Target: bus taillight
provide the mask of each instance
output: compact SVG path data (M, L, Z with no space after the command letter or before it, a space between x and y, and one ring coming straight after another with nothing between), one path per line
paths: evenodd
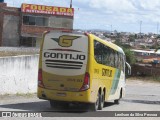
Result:
M85 75L83 84L80 90L81 91L83 91L89 89L90 85L90 78L89 73L86 73Z
M38 74L38 86L44 88L44 86L42 78L42 69L39 69Z

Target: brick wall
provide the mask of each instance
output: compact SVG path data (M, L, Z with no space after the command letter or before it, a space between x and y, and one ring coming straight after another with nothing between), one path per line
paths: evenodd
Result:
M17 39L19 35L20 31L19 30L19 23L18 19L16 22L15 18L20 19L20 9L12 7L7 7L7 4L5 3L0 3L0 46L17 46L17 41L19 41L19 39ZM14 32L15 28L17 31L18 32ZM14 23L17 22L16 24ZM15 40L15 44L14 42Z
M7 6L6 5L6 3L0 3L0 47L2 44L2 39L3 25L3 15L4 17L3 12L3 7Z
M1 11L0 14L0 47L2 44L2 38L3 26L3 15ZM1 8L0 7L0 9L1 9Z
M0 3L0 7L3 7L8 5L5 3Z
M25 25L22 25L21 29L21 33L22 33L37 34L35 33L40 34L41 34L45 31L56 30L65 30L67 29L61 28L55 28L43 27L35 26L31 26L27 25L29 26Z
M23 13L21 12L21 8L9 7L8 7L6 3L0 3L0 46L20 46L17 44L20 44L20 37L23 36L27 36L27 37L31 35L32 36L37 37L41 37L43 32L45 31L56 30L60 30L69 31L73 29L73 25L71 24L68 28L68 26L65 28L58 28L59 26L55 28L52 27L56 27L54 25L51 27L43 27L37 26L23 25L22 20L22 16L25 15L41 16L48 17L52 17L52 15L50 15L44 14L46 15L40 14L35 14ZM72 23L74 21L72 20L68 20L68 22ZM71 19L73 19L72 17ZM15 44L14 42L15 40ZM67 19L66 20L67 22ZM14 32L15 31L17 32Z

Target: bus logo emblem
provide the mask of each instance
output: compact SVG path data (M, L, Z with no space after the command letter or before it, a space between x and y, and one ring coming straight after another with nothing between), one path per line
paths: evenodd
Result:
M55 41L60 45L58 46L65 47L71 47L73 42L73 40L74 40L80 37L81 36L72 36L63 35L63 36L58 37L60 38L50 38Z

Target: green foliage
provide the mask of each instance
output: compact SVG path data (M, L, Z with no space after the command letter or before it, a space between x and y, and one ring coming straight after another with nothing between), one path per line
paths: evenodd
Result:
M136 40L138 37L138 35L136 33L134 37L135 37Z
M157 45L156 50L159 50L160 48L160 46L158 46Z
M129 41L132 42L136 41L135 40L135 35L130 35L129 37Z
M130 50L130 49L122 47L126 56L126 60L129 64L133 65L131 64L135 64L136 60L134 53L131 51Z
M121 39L119 38L117 38L114 43L115 44L119 46L122 46L121 41Z
M159 35L155 38L160 38L160 35Z
M150 49L156 49L156 51L160 49L160 45L159 47L157 43L156 45L151 46Z
M160 82L160 76L153 76L153 80L156 81Z
M147 46L141 45L140 48L145 49L146 47Z
M133 52L131 51L130 50L130 46L129 45L125 45L121 44L120 40L118 38L115 42L116 45L120 46L123 50L126 56L126 61L131 65L135 64L136 62L136 58Z

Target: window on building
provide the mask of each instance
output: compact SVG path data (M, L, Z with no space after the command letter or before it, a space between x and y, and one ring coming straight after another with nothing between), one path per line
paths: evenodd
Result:
M64 28L69 29L73 28L73 19L72 18L68 18L60 16L52 16L54 17L50 17L49 20L49 26L55 28Z
M36 38L34 37L21 37L20 44L20 46L29 47L35 47L36 45Z
M29 25L29 16L23 16L23 24L28 25Z
M73 19L69 18L62 18L62 28L72 28L73 27L72 24L73 26L72 22L73 24Z
M29 19L29 25L36 25L36 21L35 17L30 16Z
M25 25L29 25L42 26L48 26L48 18L44 17L34 16L23 16L23 24Z
M24 17L23 15L23 24L26 25L42 26L57 28L61 28L72 29L73 27L73 18L68 18L70 17L66 18L68 17L58 16L47 17L39 16L29 16L25 15Z
M39 26L48 26L48 18L40 17L36 17L36 25Z

